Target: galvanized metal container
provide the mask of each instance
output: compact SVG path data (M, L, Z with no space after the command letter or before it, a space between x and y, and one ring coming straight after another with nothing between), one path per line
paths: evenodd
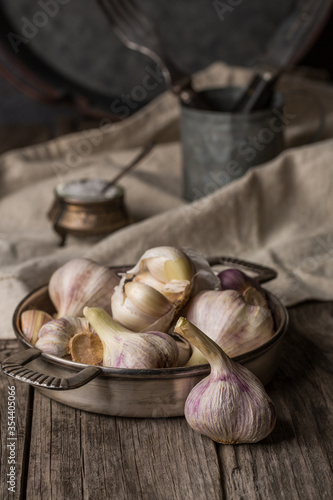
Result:
M181 130L183 161L184 195L187 200L192 201L207 195L221 187L244 175L250 167L266 162L278 155L284 148L283 132L285 127L285 120L283 116L283 100L280 94L275 93L270 106L266 109L249 113L237 113L229 111L241 92L241 88L228 87L205 90L201 93L207 101L212 104L214 111L195 109L182 104L181 109Z

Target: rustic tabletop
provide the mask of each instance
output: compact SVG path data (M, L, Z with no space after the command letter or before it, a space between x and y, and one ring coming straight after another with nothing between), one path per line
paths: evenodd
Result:
M271 435L259 443L250 445L219 445L195 432L188 426L184 418L138 419L105 416L73 409L51 400L29 386L0 375L1 393L1 474L0 499L61 499L174 500L255 499L320 500L333 498L333 411L333 390L332 377L333 355L333 303L321 303L309 302L290 308L290 325L284 341L280 368L267 389L277 408L278 417L276 426ZM1 361L11 355L18 347L16 340L2 340L0 344Z

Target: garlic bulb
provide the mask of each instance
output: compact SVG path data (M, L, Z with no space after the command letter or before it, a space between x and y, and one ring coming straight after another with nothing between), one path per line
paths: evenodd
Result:
M274 328L272 316L267 307L248 304L245 297L240 293L234 290L225 290L223 291L205 291L200 293L191 299L188 304L186 310L186 318L196 326L203 331L221 347L230 357L234 357L250 351L260 346L271 338L274 333ZM207 363L203 355L198 350L194 348L193 353L187 365L203 364Z
M250 443L258 442L270 434L276 423L276 413L274 405L260 381L246 368L234 362L224 353L222 349L201 331L181 316L176 324L175 331L182 335L198 348L209 362L211 366L211 373L193 388L187 398L185 405L185 417L190 426L196 431L219 443L229 444Z
M20 319L22 332L25 337L32 345L36 344L39 332L42 326L53 319L51 315L43 311L39 310L25 310L21 315Z
M244 297L246 302L253 305L259 305L267 308L267 298L265 290L261 286L257 280L248 276L244 273L238 269L231 268L223 271L218 274L221 284L221 289L224 290L230 289L235 290L241 293Z
M175 309L169 300L157 290L146 284L134 281L125 283L123 286L120 285L116 288L111 300L112 315L115 320L128 329L138 332L141 331L154 330L167 331L175 314Z
M55 271L51 277L49 284L49 294L51 299L57 310L57 314L58 318L65 316L82 316L84 306L101 306L110 312L110 300L115 286L119 284L120 279L115 272L104 266L99 265L88 259L78 258L70 261Z
M69 316L63 316L65 317L50 321L44 325L42 327L39 332L37 341L35 346L44 352L60 357L63 357L69 354L69 340L76 334L82 332L93 332L93 330L86 319Z
M156 289L162 294L178 309L186 302L190 294L194 273L194 269L191 261L184 252L176 248L167 246L162 246L149 249L141 257L135 267L129 270L124 277L124 280L133 279L134 282L144 283Z
M161 332L153 331L146 333L135 333L128 330L117 323L108 315L106 311L100 308L93 308L85 307L83 312L85 317L92 326L99 336L103 344L103 365L108 367L138 369L164 368L169 367L176 366L178 358L178 348L176 343L170 335Z

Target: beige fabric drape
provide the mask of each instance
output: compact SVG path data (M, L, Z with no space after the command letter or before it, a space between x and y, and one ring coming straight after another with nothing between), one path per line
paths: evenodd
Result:
M278 85L286 100L286 150L272 161L252 169L242 178L193 203L187 203L182 198L181 146L179 140L179 108L176 98L169 93L165 93L132 117L117 125L102 121L97 129L69 135L43 144L5 153L0 160L0 313L2 319L1 338L12 337L11 320L13 311L20 299L32 289L47 281L56 267L76 256L87 256L101 263L111 265L133 263L148 247L166 244L199 248L206 256L229 255L272 266L278 271L278 278L266 286L288 305L312 298L327 300L333 299L333 90L330 84L305 79L295 74L284 76ZM46 214L52 202L54 186L60 181L86 177L109 178L125 165L156 132L162 141L131 175L121 181L126 190L126 203L135 223L98 241L69 238L65 248L58 248L59 239L52 229ZM251 76L248 71L217 64L196 76L196 84L203 87L232 84L241 85Z

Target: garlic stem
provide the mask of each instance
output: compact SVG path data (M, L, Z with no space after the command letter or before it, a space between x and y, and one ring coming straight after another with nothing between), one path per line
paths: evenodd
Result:
M109 337L110 334L117 334L121 332L128 332L128 329L124 327L112 319L112 318L106 311L101 308L89 307L84 307L83 312L84 316L98 334L102 341L104 337Z
M231 360L223 350L210 338L206 335L204 335L202 331L184 317L180 317L177 322L174 329L176 333L183 335L186 339L198 349L211 366L211 373L214 374L215 372L219 375L224 369L226 374L231 368ZM200 358L199 354L197 358Z

